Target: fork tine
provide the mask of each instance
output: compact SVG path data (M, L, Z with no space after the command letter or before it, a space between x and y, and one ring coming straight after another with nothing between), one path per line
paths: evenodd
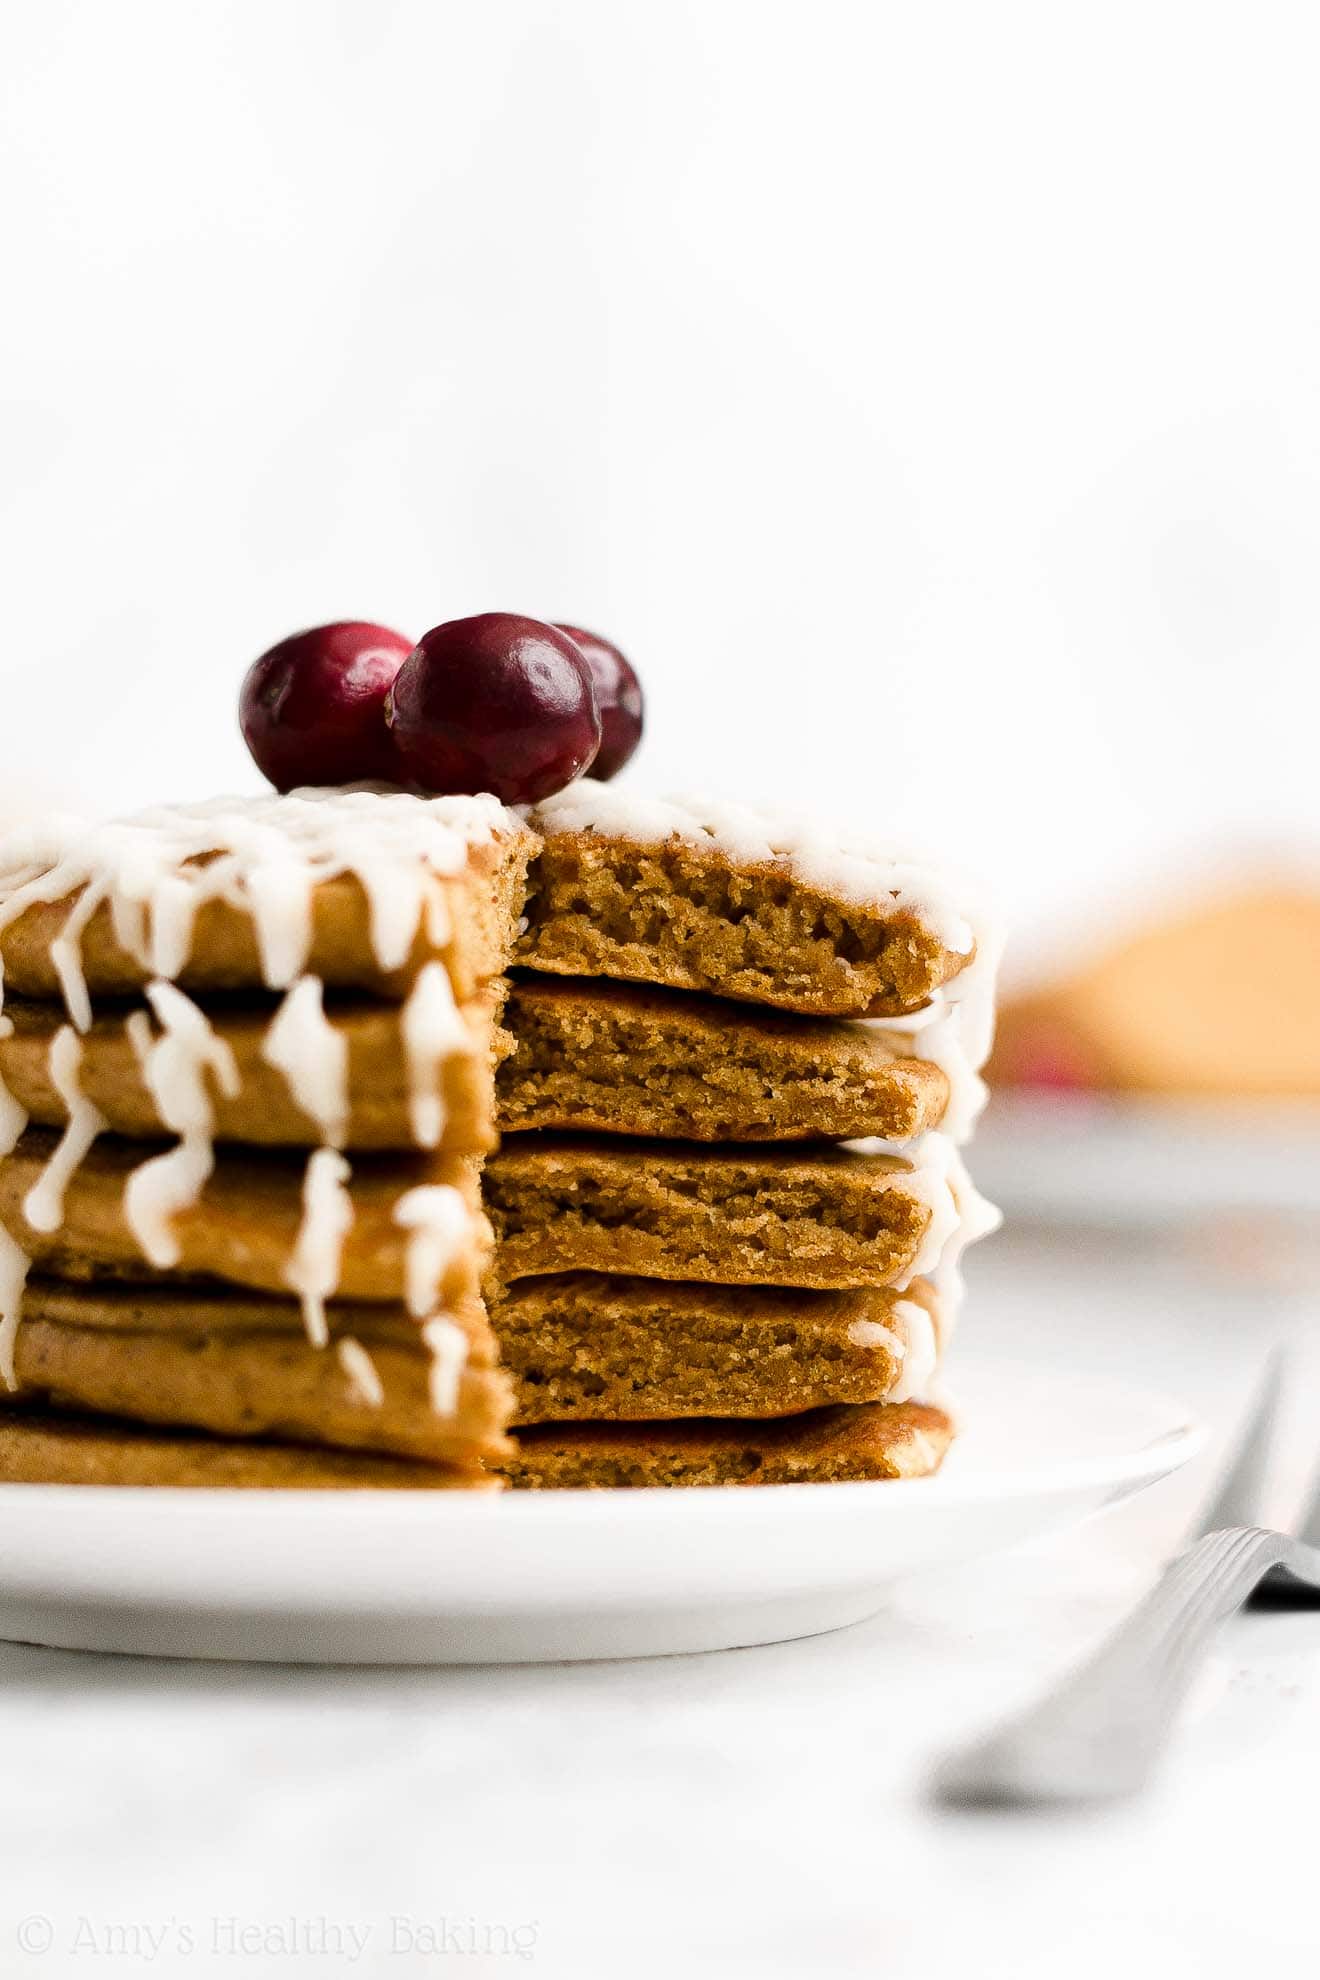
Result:
M1260 1376L1250 1409L1237 1433L1228 1466L1193 1528L1194 1535L1237 1526L1253 1526L1261 1523L1266 1478L1282 1391L1287 1352L1284 1342L1274 1345ZM1311 1514L1320 1520L1320 1497Z

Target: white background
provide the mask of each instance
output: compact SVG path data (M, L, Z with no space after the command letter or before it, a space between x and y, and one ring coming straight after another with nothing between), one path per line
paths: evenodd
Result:
M375 616L409 631L470 611L505 607L599 626L634 654L652 694L646 782L793 798L967 854L996 871L1024 929L1198 840L1251 844L1298 834L1313 815L1320 628L1316 16L1310 5L894 5L375 0L12 1L3 8L0 467L4 576L0 807L69 794L98 807L257 784L234 727L237 681L250 657L290 629L333 616Z

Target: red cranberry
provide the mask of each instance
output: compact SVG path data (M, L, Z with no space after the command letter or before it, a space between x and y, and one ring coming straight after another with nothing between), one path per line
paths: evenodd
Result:
M1034 1089L1081 1093L1099 1090L1104 1082L1083 1041L1061 1024L1043 1021L1034 1026L1025 1039L1017 1041L1016 1050L1009 1057L1008 1075L1014 1085Z
M557 628L568 635L580 649L591 675L601 719L602 742L591 768L592 777L603 782L613 778L633 756L641 740L644 718L644 700L640 681L630 662L617 647L600 636L568 624Z
M398 773L384 719L385 696L411 646L408 638L385 627L365 622L336 622L287 638L262 655L249 669L240 692L240 722L244 739L259 768L281 792L302 785L330 786L361 781L397 781Z
M601 724L588 667L574 641L553 626L514 614L490 613L439 625L426 633L399 671L387 698L386 719L401 769L411 782L433 793L491 792L507 803L534 802L561 789L591 764L600 746Z

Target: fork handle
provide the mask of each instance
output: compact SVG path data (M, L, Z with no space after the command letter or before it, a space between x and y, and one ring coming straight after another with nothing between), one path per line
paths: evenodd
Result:
M1237 1610L1272 1567L1280 1566L1307 1586L1320 1589L1320 1552L1275 1531L1239 1526L1210 1533L1173 1560L1153 1589L1096 1653L1024 1713L943 1765L936 1780L942 1798L962 1803L1031 1803L1115 1798L1134 1792L1148 1777L1219 1622Z

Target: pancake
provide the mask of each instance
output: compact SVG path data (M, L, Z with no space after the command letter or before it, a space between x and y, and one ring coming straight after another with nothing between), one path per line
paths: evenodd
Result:
M823 1288L896 1284L923 1270L958 1221L953 1196L940 1171L893 1156L816 1144L786 1148L709 1147L605 1137L511 1136L485 1166L482 1192L497 1244L496 1274L501 1280L568 1271L612 1272L668 1280Z
M463 1007L452 1004L427 1068L435 1089L434 1128L422 1122L410 1102L410 1064L399 1005L350 999L326 1006L324 1018L344 1053L342 1129L330 1138L348 1149L407 1149L422 1144L422 1133L432 1133L448 1153L481 1152L494 1145L490 1065L498 995L490 989ZM258 1146L314 1147L327 1138L322 1124L300 1105L290 1078L266 1053L280 1054L280 1030L289 1002L209 1001L206 1016L213 1036L231 1056L235 1077L227 1088L207 1074L217 1139ZM168 1134L131 1035L135 1024L157 1039L163 1029L143 1002L102 1011L82 1037L78 1087L115 1133L147 1141ZM67 1019L60 1005L8 998L3 1009L10 1026L0 1025L0 1079L35 1124L62 1127L69 1113L51 1068L51 1045ZM303 978L290 998L302 995Z
M535 809L531 821L543 836L515 961L534 970L653 983L815 1015L863 1017L915 1013L969 964L976 948L971 927L947 900L934 874L845 839L829 842L782 818L741 806L652 801L581 779Z
M701 1141L782 1141L871 1137L905 1141L939 1125L949 1095L945 1072L911 1055L911 1043L870 1025L796 1017L679 992L585 980L521 977L511 987L503 1021L513 1042L497 1073L497 1112L502 1130L582 1130Z
M322 1350L310 1346L292 1302L234 1296L219 1290L72 1285L36 1278L28 1283L13 1349L18 1390L0 1401L42 1402L155 1425L208 1431L230 1438L264 1437L472 1465L507 1448L501 1435L512 1406L509 1379L495 1369L495 1341L479 1304L445 1316L444 1329L424 1328L392 1308L341 1303L328 1310L330 1343Z
M500 1463L502 1473L515 1488L611 1489L654 1486L757 1485L919 1478L937 1471L955 1434L952 1419L940 1408L913 1402L836 1407L764 1423L703 1420L647 1425L625 1424L556 1425L530 1429L520 1434L516 1455Z
M939 1305L931 1288L920 1280L904 1295L876 1288L828 1292L740 1286L716 1286L582 1273L517 1281L493 1302L490 1318L516 1392L516 1424L577 1420L641 1421L689 1416L773 1417L835 1404L907 1399L925 1392L936 1371Z
M215 1439L199 1435L152 1432L114 1421L39 1411L0 1412L0 1484L41 1484L134 1487L331 1489L498 1490L499 1478L475 1468L442 1464L421 1464L362 1453Z
M428 961L443 962L457 1001L465 1002L505 967L523 900L533 836L493 798L420 799L406 794L338 790L156 809L109 825L59 819L4 841L0 883L0 955L7 987L22 996L64 1000L80 1026L91 1016L86 998L126 995L163 976L190 993L286 987L306 972L331 987L402 997Z
M309 1165L293 1154L220 1148L212 1174L167 1223L175 1249L152 1260L125 1215L125 1193L131 1177L162 1150L105 1135L96 1141L67 1184L61 1225L54 1232L34 1229L22 1207L54 1153L57 1137L47 1129L29 1129L0 1168L0 1223L41 1270L58 1277L116 1276L149 1282L161 1269L287 1294L305 1214L304 1189ZM474 1293L489 1236L478 1208L477 1162L465 1157L378 1154L355 1157L347 1190L352 1216L339 1257L337 1297L393 1302L405 1298L418 1233L396 1220L400 1197L408 1191L440 1185L447 1193L435 1203L444 1250L430 1306L452 1309Z

